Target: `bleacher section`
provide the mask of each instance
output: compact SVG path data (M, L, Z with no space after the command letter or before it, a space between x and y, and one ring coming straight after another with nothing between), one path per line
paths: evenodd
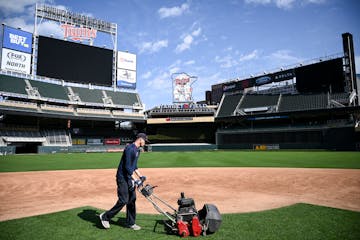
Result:
M62 85L54 84L43 82L31 80L29 80L30 83L32 87L37 89L41 97L48 98L55 100L53 101L61 100L65 101L69 101L68 93Z
M277 100L278 102L279 95L246 95L246 96L240 106L240 108L254 108L266 106L270 106L277 105Z
M279 99L279 95L246 95L241 103L238 107L238 109L242 111L243 113L264 112L274 111L276 108Z
M272 95L250 94L244 95L240 94L224 95L219 107L217 117L224 117L235 116L233 111L240 112L244 115L258 113L283 112L304 111L320 109L326 109L340 107L344 107L349 105L349 93L337 93L329 94L323 93L321 94L303 94L287 95L283 94Z
M279 112L298 111L310 110L319 109L324 109L328 108L329 105L328 100L328 95L326 94L310 94L308 95L283 95L279 106Z
M108 97L111 97L113 103L117 105L131 106L135 105L136 106L141 106L141 104L139 100L138 94L134 93L126 92L115 92L105 91Z
M233 115L233 113L235 110L240 100L243 95L241 94L234 94L232 95L224 95L223 98L222 102L220 104L219 109L217 115L217 117L225 117Z
M349 93L335 93L331 94L331 100L334 100L338 102L339 103L344 104L348 104L349 102Z
M25 89L26 85L24 79L16 77L0 74L0 92L12 93L24 95L27 95L27 93Z
M42 143L46 141L45 137L42 136L38 131L30 130L0 130L0 137L4 145L6 145L6 143L27 142L38 142Z
M1 71L0 76L0 95L2 98L0 102L0 110L4 110L8 113L12 111L27 111L34 114L66 115L75 117L79 116L84 117L98 117L115 119L130 119L145 120L145 116L142 112L143 106L137 93L133 92L125 92L115 91L110 87L101 87L69 83L53 79L48 80L28 75L23 75L19 76L14 73Z
M104 104L103 99L104 97L102 93L102 90L94 89L89 89L77 87L71 87L74 93L77 93L80 98L82 102L90 103L94 103L102 105Z
M67 134L65 130L44 130L40 133L46 138L46 140L43 145L44 146L70 146L72 141L71 140L70 135Z
M125 107L132 109L142 109L142 105L138 94L133 92L124 92L96 89L91 89L87 87L82 87L62 85L60 81L57 83L44 82L44 81L31 80L30 77L26 79L13 76L9 76L4 74L0 74L0 91L9 96L15 96L19 94L26 98L37 99L51 102L74 103L74 99L70 96L79 96L78 103L81 105L107 106L112 106L116 107L116 105L123 108Z
M43 146L71 146L71 137L67 134L65 130L44 130L40 131L36 130L18 130L4 129L0 131L0 141L2 146L6 146L7 144L28 143L37 143Z

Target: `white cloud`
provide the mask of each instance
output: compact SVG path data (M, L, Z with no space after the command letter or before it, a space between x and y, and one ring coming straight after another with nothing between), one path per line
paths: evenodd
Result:
M202 30L201 27L198 27L197 29L193 31L189 34L186 34L185 37L182 38L182 42L179 44L177 46L175 50L176 53L180 53L188 49L190 49L191 46L194 42L194 37L199 37L201 33ZM193 24L192 29L194 26Z
M250 4L261 4L263 5L271 3L271 0L245 0L245 3Z
M181 69L180 67L174 67L169 70L170 74L178 73L182 70Z
M259 51L257 50L255 50L248 54L241 54L238 58L239 52L237 51L231 55L232 51L231 53L227 55L222 57L218 56L216 56L214 60L216 63L220 63L220 67L223 68L233 68L244 62L253 60L258 58L259 56ZM230 47L226 49L224 50L226 51L228 51L233 48Z
M190 60L186 62L184 62L184 65L191 65L195 64L195 60Z
M165 93L166 92L172 92L170 91L171 87L171 78L170 73L165 71L166 72L162 72L158 73L158 75L151 80L147 82L147 87L150 89L158 91L158 90L164 90Z
M0 13L4 13L6 17L1 21L8 25L12 27L20 28L26 31L33 32L34 28L34 18L35 6L36 2L41 3L50 4L53 2L49 0L35 1L37 0L22 0L6 1L0 0ZM37 23L38 29L37 34L48 35L52 34L57 37L62 37L62 31L58 22L44 20ZM65 10L69 10L68 8L62 5L52 5L59 9Z
M160 18L175 17L180 16L186 12L189 8L189 4L185 3L180 6L177 6L170 8L163 7L158 10L158 15L159 13Z
M239 59L240 63L241 62L252 60L258 58L259 55L258 50L254 50L254 51L246 55L241 55Z
M8 17L10 18L6 18L1 22L5 23L5 25L16 28L20 28L25 31L32 32L34 27L33 23L28 23L28 20L27 22L26 17Z
M175 50L176 53L178 53L182 52L187 49L189 49L193 41L193 37L191 35L187 35L183 38L183 42L178 45L177 46Z
M52 35L57 38L63 38L64 34L62 29L59 24L59 23L52 21L45 21L38 25L38 34L47 36Z
M321 4L326 2L326 0L304 0L304 3L310 3L317 4Z
M295 0L275 0L275 3L278 8L285 9L289 9L293 7L293 4Z
M158 40L160 41L152 42L144 42L140 44L139 49L139 53L154 53L159 51L163 48L166 48L168 45L168 40Z
M14 14L23 13L25 12L26 8L30 7L34 7L35 3L40 1L34 0L11 0L13 1L5 0L1 0L0 3L0 12L2 12L6 15Z
M195 29L192 33L192 37L193 35L195 37L200 35L201 33L201 28L199 27L196 31Z
M260 5L274 5L279 8L287 10L293 8L297 3L297 5L314 4L321 4L327 1L325 0L245 0L246 5L247 4Z
M150 78L152 74L151 71L148 71L140 76L142 77L140 78L145 79L149 79Z
M220 67L223 68L229 68L233 67L238 64L236 60L235 61L231 55L228 55L223 57L217 56L215 58L215 62L220 64Z
M286 64L286 65L298 63L303 61L305 59L291 55L291 51L287 50L279 50L275 52L264 58L269 59L273 61L276 61L282 64Z
M178 59L167 68L169 69L180 66L182 63L183 62L179 59Z
M260 5L266 5L274 3L278 8L287 9L291 8L293 3L296 0L245 0L245 3L249 4Z

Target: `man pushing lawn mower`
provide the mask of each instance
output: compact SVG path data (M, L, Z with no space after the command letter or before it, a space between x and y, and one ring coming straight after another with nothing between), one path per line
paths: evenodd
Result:
M144 146L147 141L147 136L143 133L139 133L134 143L126 147L123 153L116 175L118 200L114 206L109 210L99 215L103 227L107 229L110 228L109 222L126 204L126 222L128 227L134 230L141 230L140 226L136 225L136 204L135 206L136 197L135 188L153 205L156 210L167 218L164 222L165 230L171 234L176 234L182 237L186 237L190 235L197 236L211 234L218 230L222 221L221 216L216 206L212 204L205 204L203 208L199 211L195 208L195 201L191 198L186 198L183 192L178 200L178 209L174 208L154 194L152 190L156 187L149 184L145 186L143 184L147 177L141 175L137 167L137 163L140 153L139 148ZM165 211L162 207L170 208L171 212Z
M100 214L100 220L102 225L105 229L109 229L110 225L109 221L126 205L126 222L128 227L134 230L139 230L142 228L140 226L136 225L135 220L136 222L136 191L135 193L136 185L145 181L146 177L141 175L138 169L137 164L138 159L140 154L140 147L144 147L146 142L148 142L147 136L143 133L139 133L136 138L135 142L129 145L125 148L118 167L116 176L117 186L117 191L118 199L115 205L109 210Z

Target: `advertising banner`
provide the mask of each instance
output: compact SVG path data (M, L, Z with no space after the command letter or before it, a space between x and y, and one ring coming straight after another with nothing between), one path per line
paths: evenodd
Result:
M117 85L118 87L131 88L136 88L136 72L131 70L121 69L117 69Z
M290 70L286 70L278 72L272 74L272 78L274 82L278 82L292 79L295 77L295 70L293 69L288 69Z
M118 51L118 55L117 68L130 70L135 71L136 71L136 55L134 54L129 53L125 52Z
M136 87L136 55L130 53L118 51L117 60L117 87L130 88L135 89Z
M32 51L32 34L28 32L6 26L4 26L3 44L3 48L5 48L19 51L29 53L33 52Z
M30 74L31 60L31 54L13 50L3 48L2 50L2 54L1 69L19 72L27 74Z
M258 86L264 85L269 83L273 82L272 76L270 75L265 75L267 76L262 76L255 79L255 85Z
M104 139L104 144L109 145L120 145L120 139L118 138L110 138L108 139Z

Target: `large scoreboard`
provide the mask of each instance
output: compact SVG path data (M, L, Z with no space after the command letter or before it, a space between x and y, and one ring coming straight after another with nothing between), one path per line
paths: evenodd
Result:
M296 81L296 86L297 90L301 93L305 93L312 92L310 93L323 92L344 92L344 81L343 62L342 58L337 58L331 60L319 62L319 63L299 67L295 69Z
M112 86L113 50L97 47L82 44L43 36L39 36L37 62L37 66L36 75L59 79L62 79L66 81L78 83L88 83L106 86Z

